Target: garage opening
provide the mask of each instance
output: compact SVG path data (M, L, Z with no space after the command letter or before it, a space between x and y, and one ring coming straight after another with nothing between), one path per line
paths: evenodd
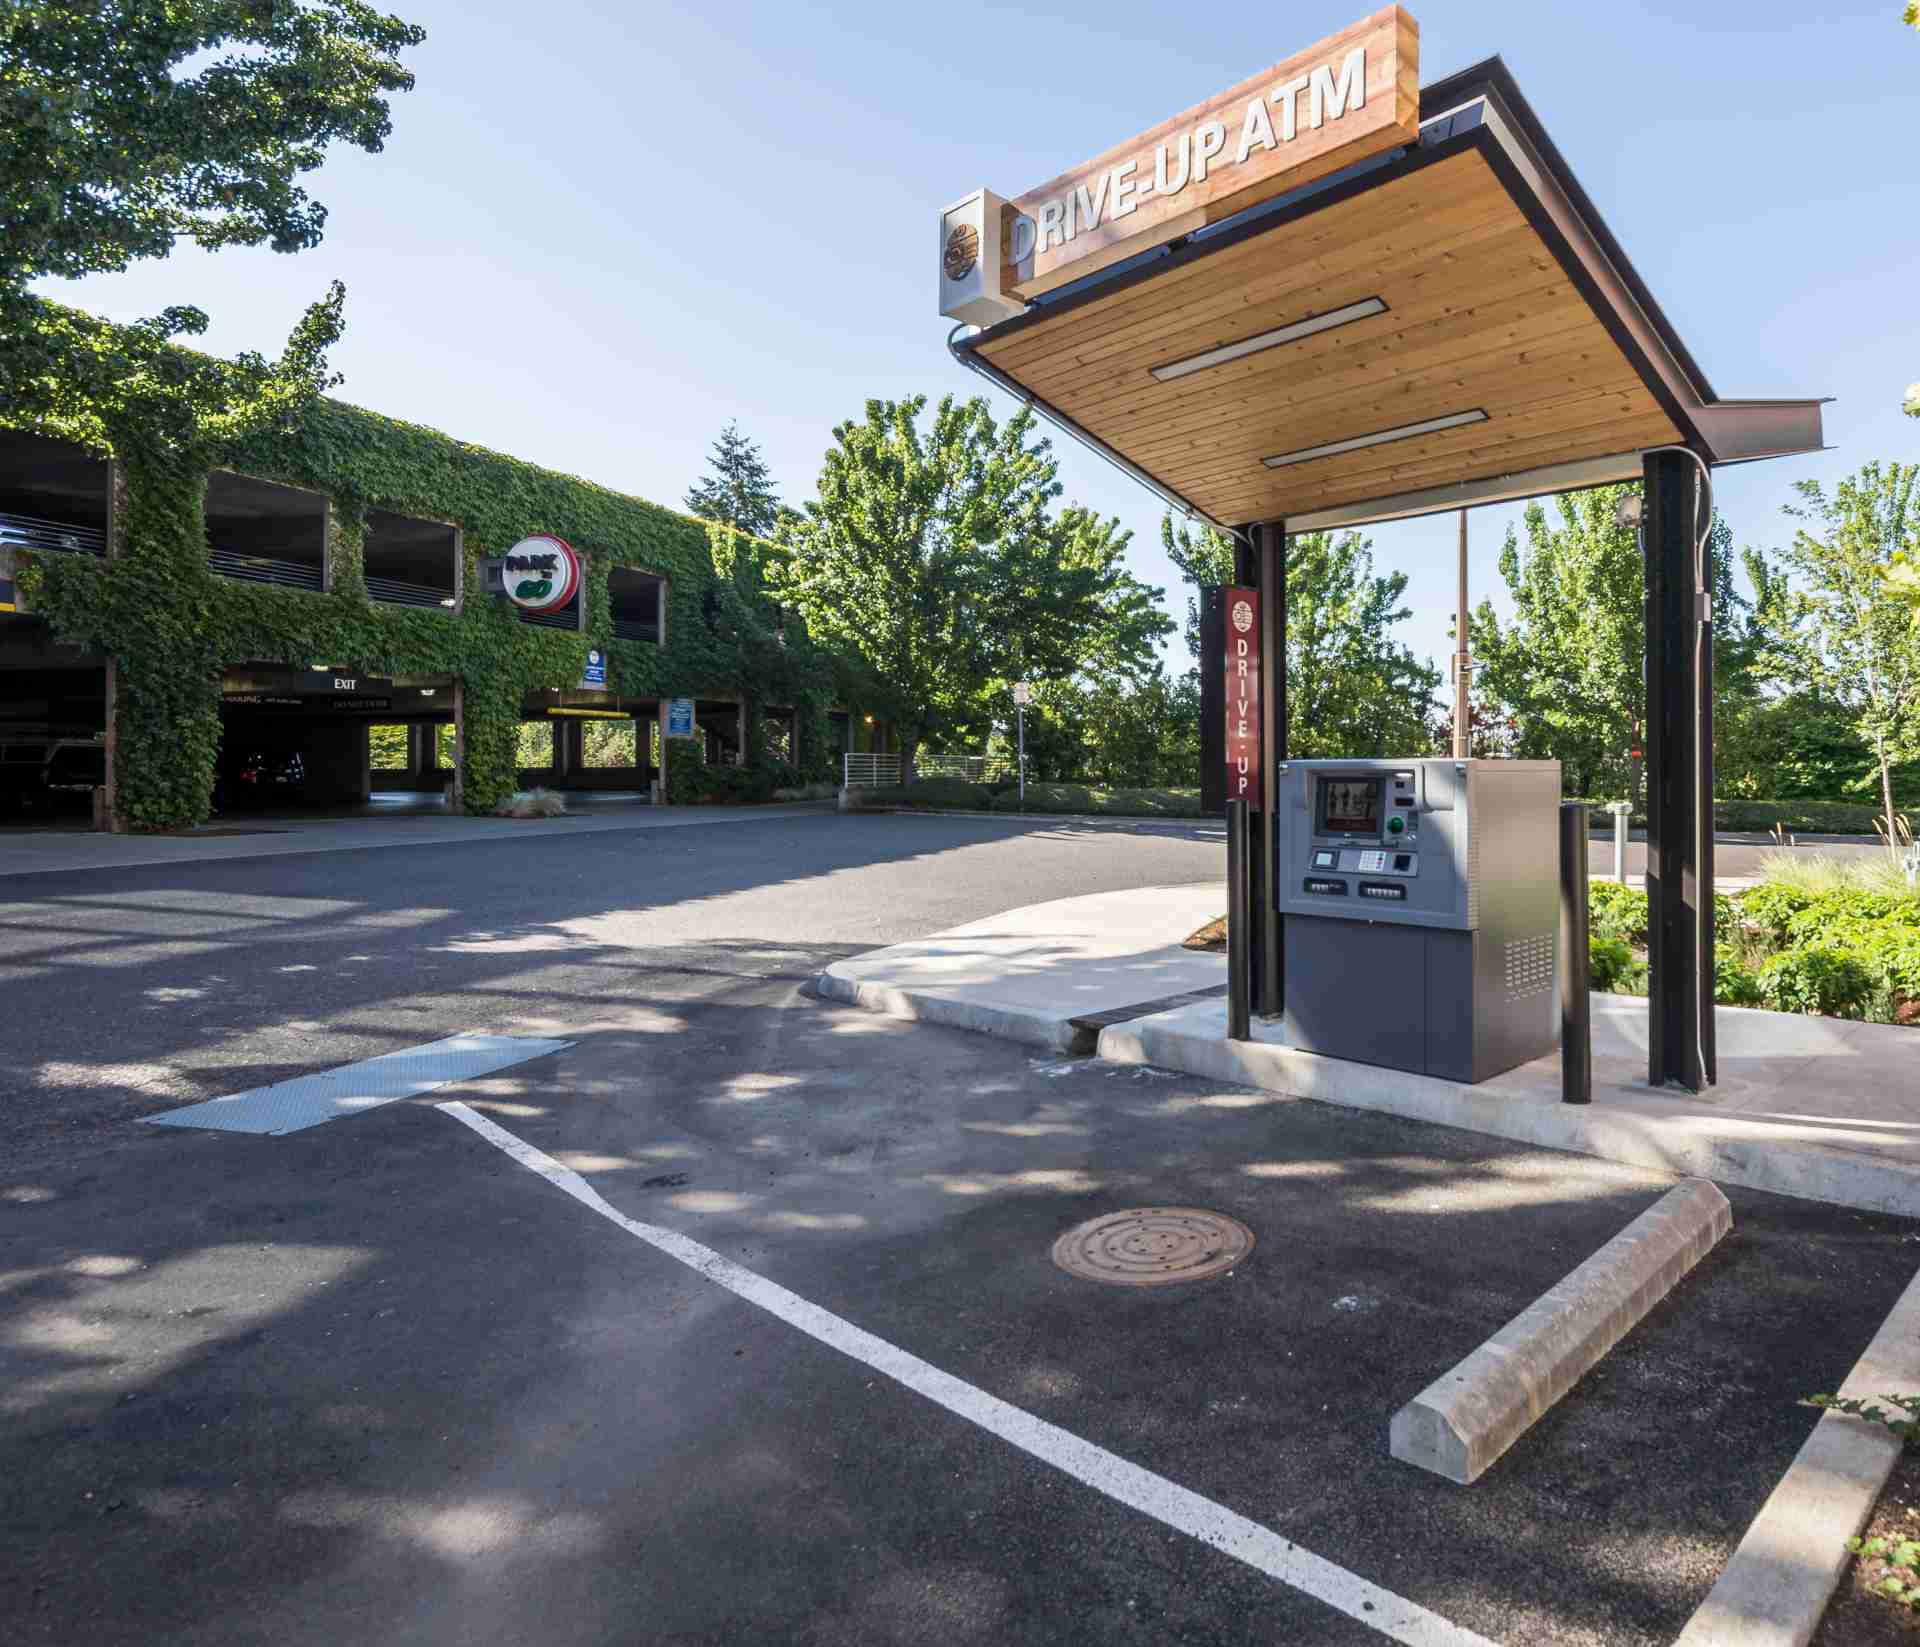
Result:
M323 811L336 816L377 816L403 811L443 811L451 775L453 681L436 677L378 678L335 665L301 670L276 663L230 667L223 676L222 741L216 764L214 807L219 814Z
M14 579L15 551L105 556L112 508L110 463L77 444L16 431L0 431L0 825L91 828L107 778L105 661L100 657L56 643L46 622L22 611Z
M459 593L460 533L450 524L373 509L367 515L363 553L365 583L370 600L379 603L448 610L456 609Z
M0 823L88 828L95 823L95 792L107 784L105 664L101 659L55 644L45 624L27 619L0 621Z
M49 552L105 555L110 511L110 464L80 445L26 433L0 430L0 552L18 548ZM10 577L10 560L0 570Z
M663 577L629 568L614 568L609 577L612 630L616 638L659 644L663 640L666 581Z
M223 471L214 471L207 481L205 521L210 568L220 576L319 593L326 587L327 500L322 494Z

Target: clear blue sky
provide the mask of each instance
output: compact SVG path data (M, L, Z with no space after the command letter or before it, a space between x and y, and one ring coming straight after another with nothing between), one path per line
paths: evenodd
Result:
M46 290L119 319L189 300L212 313L211 349L274 351L301 309L335 276L348 285L348 335L334 357L352 401L675 506L729 417L763 443L786 501L808 498L831 428L871 397L973 390L978 383L948 364L935 293L935 214L974 186L1014 195L1366 14L1369 0L1204 9L1131 0L1073 6L751 3L716 6L581 0L383 0L429 32L383 155L342 154L313 183L332 212L324 245L298 257L228 250ZM1798 477L1836 478L1869 458L1920 457L1920 422L1899 415L1903 387L1920 376L1920 35L1899 25L1897 0L1567 4L1418 3L1424 81L1499 52L1722 396L1830 395L1827 455L1720 472L1718 498L1741 543L1781 541L1780 507ZM1452 603L1453 516L1374 529L1378 562L1411 573L1409 643L1443 655ZM1182 607L1176 575L1159 552L1156 501L1069 443L1056 439L1067 493L1133 528L1135 569ZM1497 551L1512 508L1473 515L1475 597L1497 590Z

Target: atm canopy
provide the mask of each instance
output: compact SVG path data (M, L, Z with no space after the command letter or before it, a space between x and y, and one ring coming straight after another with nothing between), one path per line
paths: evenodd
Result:
M1096 446L1178 506L1226 528L1280 519L1293 531L1351 525L1638 478L1644 448L1678 442L1715 465L1809 452L1823 445L1820 400L1720 400L1497 57L1419 91L1418 137L1032 299L1024 311L953 342L955 356Z

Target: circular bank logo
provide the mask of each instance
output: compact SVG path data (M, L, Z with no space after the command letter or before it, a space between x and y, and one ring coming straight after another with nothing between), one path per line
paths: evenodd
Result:
M534 613L553 611L568 605L581 584L581 567L578 555L563 539L542 533L519 540L507 553L504 563L504 587L510 601Z
M977 230L971 225L963 224L953 229L945 243L943 263L947 279L957 282L965 278L974 268L979 255L979 238Z
M1231 615L1233 625L1236 630L1243 634L1247 633L1253 626L1253 616L1251 603L1242 598L1234 603Z

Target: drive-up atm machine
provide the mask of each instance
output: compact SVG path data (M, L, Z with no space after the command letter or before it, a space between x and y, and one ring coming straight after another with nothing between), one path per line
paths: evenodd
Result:
M1559 891L1558 818L1561 776L1557 761L1422 759L1293 760L1278 771L1276 903L1283 916L1285 1037L1288 1045L1315 1053L1474 1083L1555 1050L1559 1039L1556 963Z

